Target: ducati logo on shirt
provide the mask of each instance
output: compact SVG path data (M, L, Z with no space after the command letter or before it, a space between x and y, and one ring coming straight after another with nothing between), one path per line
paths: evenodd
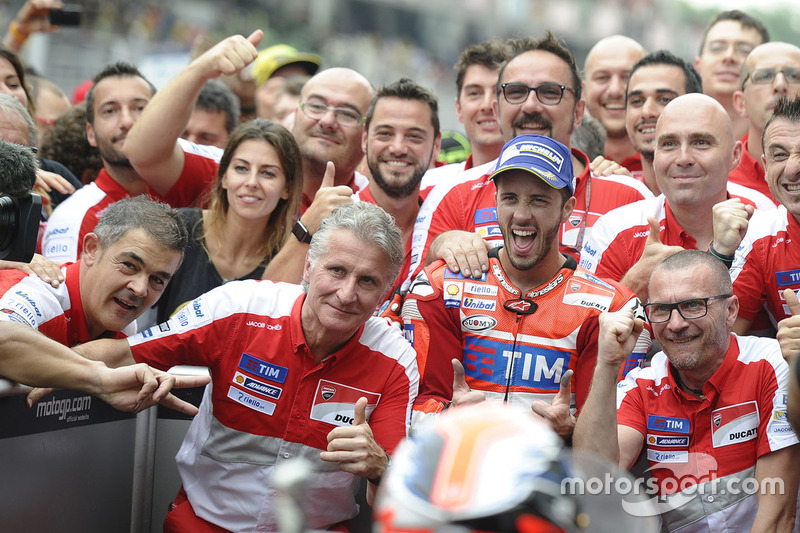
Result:
M758 406L755 400L722 408L712 411L712 441L715 448L731 445L756 439L760 420ZM718 417L720 424L715 423Z
M321 386L321 394L322 398L326 401L330 400L335 395L336 391L335 387L325 385L327 386Z
M366 412L367 421L379 402L381 394L365 390L335 382L321 379L318 384L310 414L310 419L338 426L353 425L355 412L355 404L359 398L366 397L368 401ZM333 393L326 398L326 391L335 391L336 402L328 401L333 397Z
M538 306L536 303L530 300L522 298L522 299L507 300L504 304L505 309L514 313L523 315L532 314L537 310Z
M581 223L583 219L583 217L579 215L571 215L569 219L568 224L572 226L574 228L578 227Z

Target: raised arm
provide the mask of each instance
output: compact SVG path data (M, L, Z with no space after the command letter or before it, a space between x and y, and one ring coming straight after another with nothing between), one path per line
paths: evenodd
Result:
M599 318L600 326L597 361L590 390L577 421L573 435L573 446L577 449L584 449L592 451L608 458L627 469L634 463L644 443L644 436L633 428L617 425L616 392L620 367L634 348L637 339L643 328L643 321L634 317L630 309L613 313L602 313Z
M257 47L263 36L262 30L256 30L247 38L240 35L228 37L200 56L183 70L152 98L128 134L123 149L135 170L149 186L161 195L166 195L180 177L184 164L185 156L178 140L190 117L201 89L208 80L223 75L232 75L243 69L257 57Z

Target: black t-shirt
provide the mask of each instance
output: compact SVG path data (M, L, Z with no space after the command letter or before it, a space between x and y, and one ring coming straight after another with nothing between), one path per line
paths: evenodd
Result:
M165 322L180 307L204 293L224 284L228 280L224 280L205 251L201 237L203 232L202 210L198 208L183 208L178 210L184 219L190 235L190 241L185 253L183 262L173 277L159 300L157 310L157 323ZM248 274L238 279L261 279L264 269L263 263Z

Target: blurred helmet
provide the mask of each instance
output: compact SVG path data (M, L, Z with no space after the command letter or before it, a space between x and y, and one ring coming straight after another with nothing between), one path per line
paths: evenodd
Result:
M317 55L310 53L304 53L291 46L284 44L278 44L260 51L253 65L253 73L257 86L261 86L281 68L286 66L295 64L304 68L309 75L314 75L321 65L322 59Z
M393 455L392 464L381 485L374 511L374 532L446 532L473 531L542 533L618 531L657 532L656 520L619 516L624 515L619 495L606 496L602 494L583 497L565 489L570 479L600 476L609 471L630 478L608 462L585 456L577 462L573 453L563 448L563 442L549 427L536 420L529 414L493 401L474 406L450 410L400 444Z

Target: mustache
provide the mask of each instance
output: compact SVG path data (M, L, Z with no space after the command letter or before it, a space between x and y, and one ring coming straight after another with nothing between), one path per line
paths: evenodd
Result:
M553 124L551 120L550 120L540 113L535 113L531 114L527 113L523 113L523 115L517 118L511 125L516 128L527 122L535 122L539 123L543 125L545 129L552 129Z

